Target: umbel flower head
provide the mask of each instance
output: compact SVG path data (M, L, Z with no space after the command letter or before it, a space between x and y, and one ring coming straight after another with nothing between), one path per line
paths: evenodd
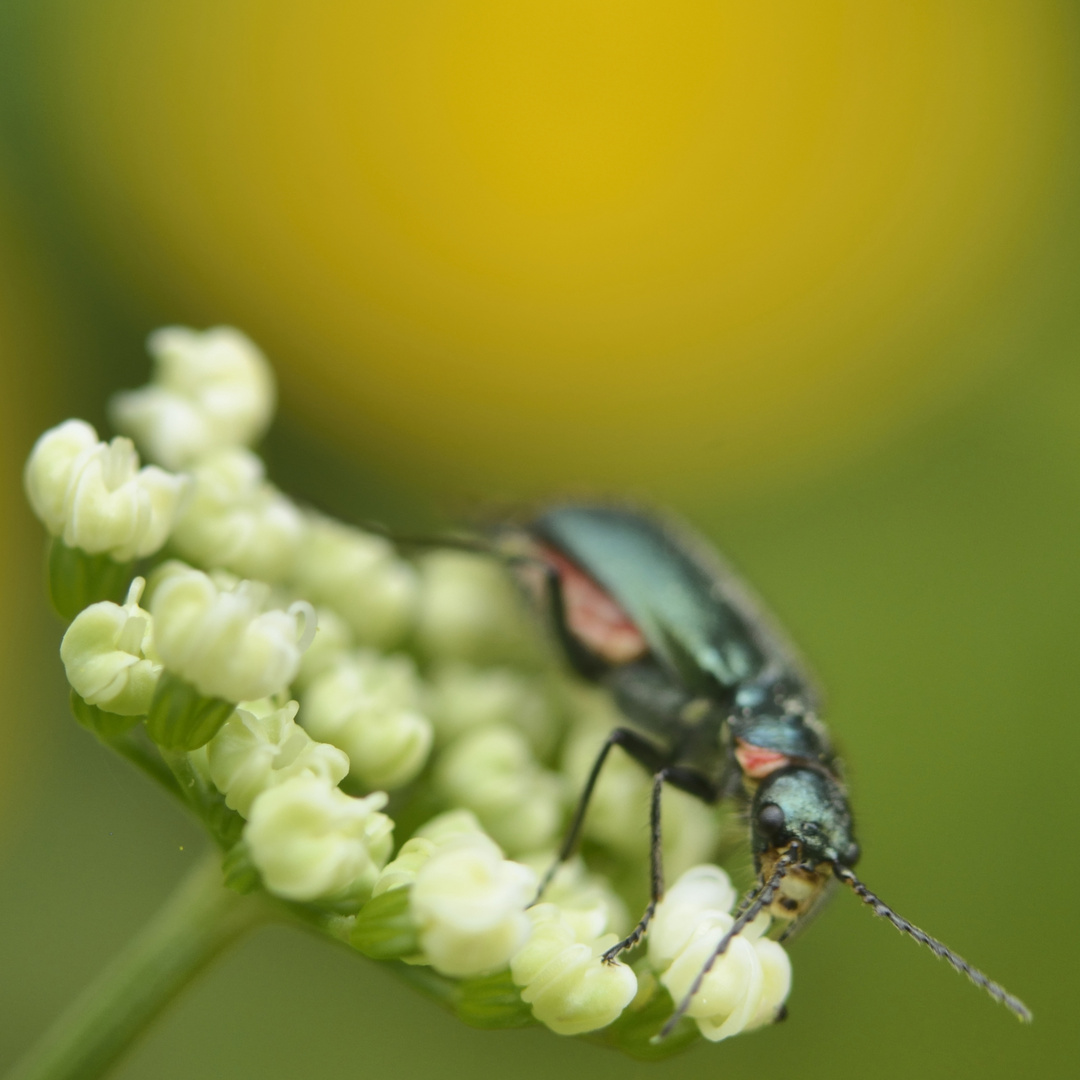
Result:
M591 761L618 718L606 695L575 683L560 669L500 563L483 556L444 550L406 559L389 541L299 505L272 484L254 446L269 425L275 396L272 374L260 352L237 330L168 328L150 338L155 367L151 385L117 396L110 411L122 435L103 443L89 424L72 419L45 433L31 451L24 476L30 503L52 537L50 586L55 606L70 621L60 653L78 721L159 781L200 819L220 853L222 881L392 969L477 1027L545 1026L559 1035L579 1035L647 1057L673 1052L701 1037L716 1041L774 1020L790 988L790 964L763 916L736 939L712 969L671 1039L650 1044L733 921L736 893L724 871L712 864L720 831L715 811L678 792L664 793L666 857L671 884L642 946L609 963L603 956L630 928L647 889L648 776L630 760L611 758L585 821L583 852L546 879ZM141 467L136 447L155 464Z

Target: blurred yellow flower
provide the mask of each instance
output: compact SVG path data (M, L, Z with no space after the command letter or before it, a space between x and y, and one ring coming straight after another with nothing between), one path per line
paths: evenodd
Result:
M43 60L65 173L101 245L137 289L171 305L196 302L250 328L279 364L286 399L340 442L443 490L499 488L511 495L576 486L662 493L754 485L775 472L796 473L878 437L967 379L983 352L949 345L955 325L975 318L1045 208L1049 157L1062 119L1059 11L1047 1L962 0L946 5L898 0L825 0L777 5L701 0L662 5L634 0L467 0L446 4L291 4L281 0L194 0L181 6L103 0L51 21Z

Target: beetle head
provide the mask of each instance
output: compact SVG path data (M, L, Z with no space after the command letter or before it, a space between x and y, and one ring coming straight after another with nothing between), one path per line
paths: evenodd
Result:
M834 865L852 867L858 859L859 849L853 835L853 823L844 788L836 779L818 770L794 766L779 770L765 778L756 790L751 807L751 832L753 852L759 870L768 878L782 854L795 846L799 859L783 876L770 910L777 917L791 919L801 916L811 908L832 876Z

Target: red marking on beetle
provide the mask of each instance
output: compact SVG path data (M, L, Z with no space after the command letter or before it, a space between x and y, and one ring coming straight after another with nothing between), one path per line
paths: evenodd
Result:
M567 624L572 633L585 645L605 660L615 664L627 663L640 657L648 651L648 645L643 635L620 605L598 584L561 553L547 545L540 545L540 554L557 572L560 580Z
M752 745L737 737L736 741L735 756L744 774L753 779L762 779L781 768L789 764L791 760L788 756L780 752Z

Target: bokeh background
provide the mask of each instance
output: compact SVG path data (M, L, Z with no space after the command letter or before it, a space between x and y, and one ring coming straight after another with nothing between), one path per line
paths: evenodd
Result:
M103 425L106 395L146 380L145 334L161 323L240 325L267 350L282 381L282 410L266 451L282 487L348 517L432 528L486 506L586 493L628 495L678 510L718 542L780 614L829 687L831 724L849 759L868 884L1029 1001L1037 1020L1029 1030L843 896L794 947L796 982L786 1025L652 1066L541 1032L481 1033L463 1028L373 965L288 932L266 931L229 954L139 1045L116 1074L124 1080L202 1077L610 1077L803 1076L1042 1078L1075 1076L1078 950L1071 915L1080 884L1074 838L1080 758L1075 710L1080 594L1080 13L1070 0L670 0L309 0L5 0L0 7L0 646L0 1067L13 1060L151 913L200 848L192 825L68 719L57 642L41 593L42 533L23 506L18 471L36 434L71 414Z

